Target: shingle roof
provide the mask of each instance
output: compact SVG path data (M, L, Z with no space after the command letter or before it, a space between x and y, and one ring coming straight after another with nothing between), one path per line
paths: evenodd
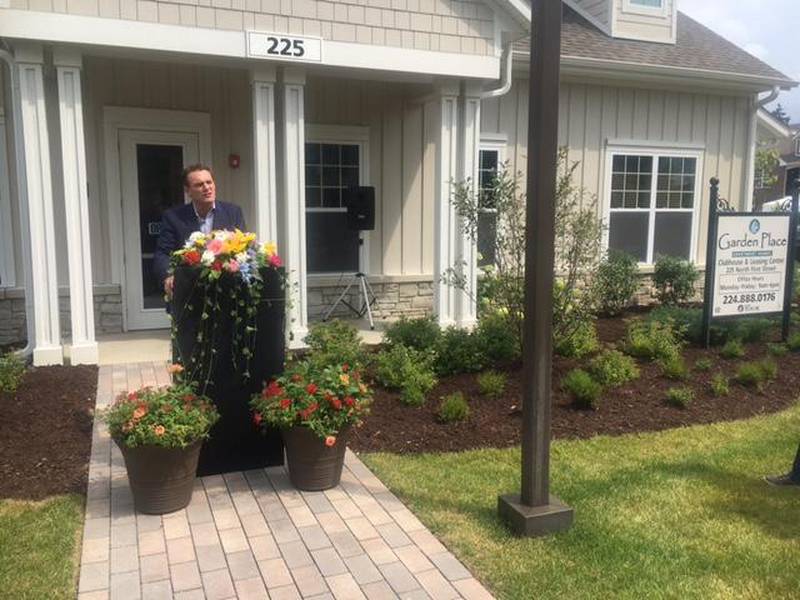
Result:
M784 81L788 84L794 83L791 79L686 15L678 12L676 44L671 44L613 38L594 26L572 9L565 5L563 15L562 44L562 57L572 57L605 60L616 62L704 70L765 78ZM529 54L529 37L515 43L514 52Z

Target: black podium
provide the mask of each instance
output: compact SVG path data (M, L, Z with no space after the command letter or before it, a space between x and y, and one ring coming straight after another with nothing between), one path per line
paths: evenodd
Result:
M210 432L211 438L205 443L201 452L197 475L202 476L283 464L283 444L278 430L262 433L253 423L249 405L250 397L263 389L264 382L283 373L285 358L285 296L283 270L264 268L262 272L263 286L256 316L257 323L254 352L249 365L250 378L245 379L243 364L235 365L233 359L233 334L237 325L231 315L235 301L231 296L232 286L246 284L227 274L217 281L218 293L214 296L220 307L207 317L216 320L213 325L213 338L207 348L212 347L216 350L209 384L205 392L214 402L221 415L220 419ZM188 370L193 354L200 351L197 336L201 326L204 298L202 287L198 285L198 270L190 267L178 267L175 272L175 281L171 312L175 329L173 351L177 358Z

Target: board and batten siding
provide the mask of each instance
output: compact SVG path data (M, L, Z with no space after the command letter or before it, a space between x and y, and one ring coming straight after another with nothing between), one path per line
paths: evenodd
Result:
M377 207L376 230L369 233L369 271L377 275L430 275L433 271L433 224L435 185L435 137L437 120L433 104L423 105L416 100L425 95L423 89L410 84L309 77L305 93L306 124L369 127L369 171L366 183L375 186ZM91 230L93 277L96 284L121 282L112 281L111 244L122 245L122 240L111 239L104 154L103 107L108 106L202 112L210 114L212 159L220 198L240 205L249 224L254 224L255 208L252 193L252 112L248 71L216 67L121 59L86 57L84 72L85 132ZM65 233L62 219L57 219L57 237L64 242L58 257L59 284L66 285L68 281ZM229 154L241 155L241 166L237 169L228 168Z
M494 13L487 3L477 0L376 0L369 3L357 0L334 1L314 0L193 0L168 1L133 0L10 0L10 9L60 13L192 27L240 31L255 30L321 37L327 40L414 49L482 55L494 55Z
M613 0L615 4L612 28L612 35L617 37L666 43L674 43L676 35L676 19L677 9L675 5L676 0L665 0L663 10L649 10L629 5L629 0Z
M748 158L751 116L754 109L753 98L625 87L609 85L566 82L561 85L559 123L559 144L568 148L570 161L579 161L575 183L597 198L597 208L600 215L610 175L606 171L607 144L617 141L634 142L644 148L655 146L667 150L702 150L702 169L699 174L702 207L708 207L710 177L719 176L721 195L740 211L747 205ZM515 80L512 90L503 97L486 101L482 105L482 133L505 136L507 143L506 157L515 172L525 172L527 164L528 81ZM703 264L707 224L707 211L703 208L697 212L699 221L696 260Z

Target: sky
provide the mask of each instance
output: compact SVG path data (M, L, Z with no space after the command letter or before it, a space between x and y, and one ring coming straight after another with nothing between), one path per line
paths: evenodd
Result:
M800 82L800 47L798 25L800 21L800 2L796 0L677 0L680 10L795 80ZM792 123L800 123L800 89L796 88L791 92L782 92L777 101L768 107L772 109L779 101L792 119Z

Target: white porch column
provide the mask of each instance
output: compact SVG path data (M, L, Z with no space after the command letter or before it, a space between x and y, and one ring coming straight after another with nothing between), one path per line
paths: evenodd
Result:
M442 282L442 278L447 270L456 268L457 255L456 236L457 219L451 201L453 183L458 177L458 84L454 82L441 86L439 91L438 106L440 130L437 139L436 172L436 193L434 223L435 249L434 266L434 310L439 326L446 327L456 323L457 313L457 289Z
M475 84L463 83L459 107L458 172L458 181L471 180L473 193L478 190L478 162L480 138L480 87ZM459 219L455 230L458 268L465 284L465 290L456 290L456 323L459 327L470 328L474 327L477 321L477 244L475 240L465 232L463 220Z
M53 55L53 61L57 71L65 211L68 253L71 323L71 342L70 358L72 364L96 364L98 360L98 348L95 337L91 258L90 225L88 211L88 201L81 87L81 54L71 49L56 48Z
M256 227L255 231L261 241L277 242L278 238L277 198L276 183L275 108L275 93L276 71L274 66L267 65L251 72L252 103L253 107L254 173L254 188Z
M287 271L291 306L287 315L287 334L289 346L293 348L304 346L304 339L308 332L307 297L305 187L305 148L304 103L305 71L293 68L284 68L282 82L282 98L283 118L281 130L282 151L281 169L284 236L283 253Z
M34 319L34 339L28 341L33 348L33 365L61 364L63 360L60 332L53 205L50 163L51 159L47 124L43 78L43 51L40 45L15 44L15 56L19 78L22 139L24 143L24 155L25 169L23 174L26 187L30 229L27 242L30 246L31 268L27 271L31 278L31 284Z

